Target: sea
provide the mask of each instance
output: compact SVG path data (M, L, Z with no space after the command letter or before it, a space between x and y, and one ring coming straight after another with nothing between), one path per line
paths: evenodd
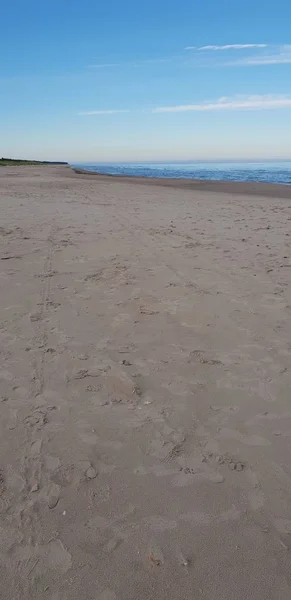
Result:
M99 163L75 164L72 166L104 174L130 176L161 178L177 178L225 181L235 181L246 182L248 181L291 185L291 159L290 161L246 162L157 162L150 163L148 162L132 163Z

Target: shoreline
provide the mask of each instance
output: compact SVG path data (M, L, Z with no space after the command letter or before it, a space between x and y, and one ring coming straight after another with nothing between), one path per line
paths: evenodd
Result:
M105 174L98 172L94 172L83 169L75 168L69 165L71 170L76 174L87 179L91 176L93 180L97 179L101 182L111 182L128 183L188 190L192 191L220 193L257 196L272 197L291 199L291 185L267 183L255 182L247 182L192 179L158 178L134 176Z
M198 193L226 194L244 196L287 199L291 200L291 185L255 182L246 182L190 179L158 178L123 175L118 175L104 174L83 169L76 168L69 164L65 165L59 164L48 164L44 165L19 165L14 167L18 172L18 176L22 176L29 173L33 170L45 168L45 172L54 175L59 175L86 181L93 181L104 184L115 184L117 183L146 186L160 188L176 189ZM12 176L11 166L2 166L0 170L0 177Z

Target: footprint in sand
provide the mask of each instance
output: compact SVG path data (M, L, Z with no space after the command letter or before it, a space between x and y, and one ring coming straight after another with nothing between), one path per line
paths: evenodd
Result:
M33 441L30 447L30 451L29 453L31 458L36 458L40 455L42 444L42 440L38 439L40 440L37 440Z
M210 358L206 356L204 351L199 350L195 350L191 352L190 353L188 362L197 362L201 364L215 365L218 366L223 364L220 360Z
M23 422L27 425L31 427L35 427L35 429L42 429L42 428L48 421L47 416L47 412L43 409L37 409L31 414L27 415L24 420Z
M163 565L165 561L163 553L161 549L156 543L152 543L150 547L148 552L148 556L149 564L153 566L159 566Z
M46 491L44 490L42 491L42 495L43 499L47 502L47 504L50 509L54 509L57 505L59 501L61 488L60 486L52 482Z
M60 574L65 574L71 567L72 563L72 559L70 554L59 539L55 539L44 545L29 545L22 547L17 547L12 554L9 559L15 561L20 572L27 577L32 576L36 576L40 577L44 576L48 569Z
M266 446L270 445L270 441L256 434L252 435L244 435L239 432L235 430L232 430L228 428L221 428L218 435L219 438L225 440L232 440L239 441L244 444L250 446Z

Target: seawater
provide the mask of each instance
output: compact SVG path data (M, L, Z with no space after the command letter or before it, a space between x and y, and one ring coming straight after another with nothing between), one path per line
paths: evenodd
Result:
M291 161L285 161L279 162L195 162L179 163L169 162L165 163L161 162L149 163L98 163L74 164L73 166L100 173L114 175L132 176L162 178L177 178L225 181L249 181L269 183L277 183L291 185Z

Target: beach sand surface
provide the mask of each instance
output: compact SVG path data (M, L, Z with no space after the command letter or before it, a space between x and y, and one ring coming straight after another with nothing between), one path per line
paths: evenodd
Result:
M0 226L0 599L10 600L291 600L291 588L291 187L184 182L168 183L76 174L68 167L1 167L0 174L1 221Z

